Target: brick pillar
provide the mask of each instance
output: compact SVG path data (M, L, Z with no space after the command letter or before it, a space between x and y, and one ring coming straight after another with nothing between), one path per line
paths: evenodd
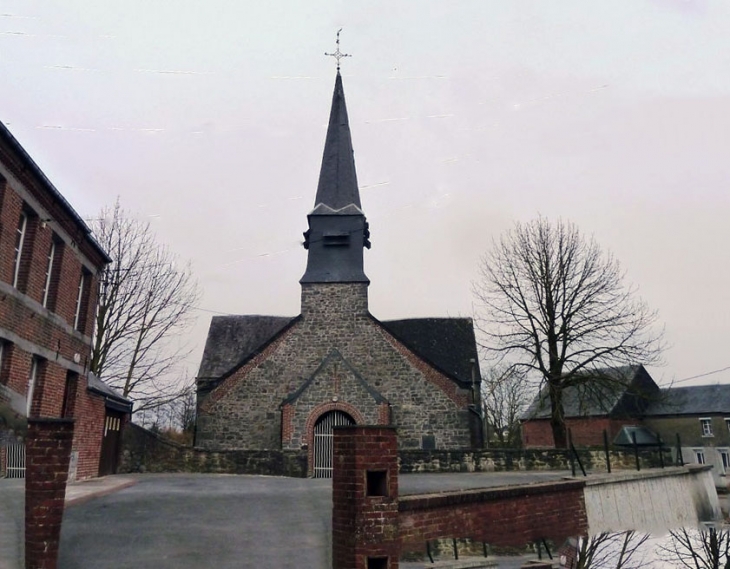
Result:
M399 565L398 506L398 467L397 438L395 428L384 426L354 426L350 427L334 427L333 489L333 569L397 569Z
M74 421L69 419L30 418L28 422L28 434L26 440L26 483L25 506L25 549L26 569L56 569L67 478L74 431Z

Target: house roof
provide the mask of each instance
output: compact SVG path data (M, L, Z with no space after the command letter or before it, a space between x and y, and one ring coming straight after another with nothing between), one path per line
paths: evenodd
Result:
M471 385L472 381L480 381L477 348L472 319L468 318L416 318L410 319L383 321L379 323L397 339L419 356L447 375L457 380L464 386ZM472 368L476 372L472 379Z
M662 399L653 403L646 409L645 416L720 414L730 415L730 385L705 385L671 388L664 390Z
M635 415L642 412L647 403L641 405L636 401L637 397L650 401L659 389L641 364L598 369L582 374L588 377L594 376L598 381L588 380L577 385L570 386L562 390L564 417L582 417L616 415ZM546 387L541 390L523 416L523 420L551 418L551 409L549 395Z
M127 413L131 413L133 405L131 400L123 396L105 383L93 373L89 372L87 375L87 388L88 390L104 397L106 406L113 409Z
M271 340L296 318L290 317L255 315L228 315L212 317L210 326L198 375L198 380L218 379L246 360Z
M54 211L54 206L60 208L62 215L53 219L77 239L81 236L83 237L79 244L88 253L93 253L94 259L98 259L100 267L113 261L94 237L90 228L45 174L5 125L0 121L0 141L7 143L23 165L23 173L29 172L33 178L47 194L36 196L44 207L48 208L50 214Z
M655 446L659 444L659 439L657 435L649 429L643 426L623 426L615 438L612 444L619 446L633 446L633 436L635 436L637 446Z
M400 342L437 369L467 387L472 381L472 359L476 366L475 380L480 381L475 335L471 318L424 318L378 322ZM214 385L255 354L298 318L255 315L233 315L229 316L216 316L212 318L197 379L200 385Z

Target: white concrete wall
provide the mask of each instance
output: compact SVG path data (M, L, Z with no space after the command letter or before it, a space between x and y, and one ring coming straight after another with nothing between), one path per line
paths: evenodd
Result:
M584 493L589 530L591 534L631 529L653 533L661 532L678 527L697 527L701 521L714 521L720 519L720 507L712 475L707 467L690 467L634 472L626 472L589 478Z
M705 458L705 464L713 466L712 473L716 487L723 490L728 490L728 476L730 472L727 472L723 465L722 458L720 454L720 450L730 450L728 447L717 447L709 446L705 447L699 446L689 446L681 448L682 454L682 458L685 464L700 464L697 459L696 450L701 450ZM673 458L676 460L676 449L672 449Z

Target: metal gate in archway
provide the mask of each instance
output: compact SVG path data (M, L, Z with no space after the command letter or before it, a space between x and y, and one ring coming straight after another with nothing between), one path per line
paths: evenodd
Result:
M314 427L313 478L328 478L332 477L333 454L333 427L338 426L343 426L354 425L355 422L350 415L340 411L331 411L322 415L317 421Z

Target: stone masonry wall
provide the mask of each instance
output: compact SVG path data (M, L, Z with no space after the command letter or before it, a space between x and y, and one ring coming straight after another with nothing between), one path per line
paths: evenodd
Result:
M178 444L132 423L128 423L123 431L122 455L118 473L143 472L155 473L170 472L192 472L226 474L252 474L303 477L307 477L307 451L256 450L220 451L205 451Z
M401 450L399 454L399 468L401 473L476 472L545 470L571 470L569 455L566 451L557 449L485 449L483 450L428 451L418 450ZM604 448L580 448L578 454L585 469L589 471L607 471ZM634 453L632 449L620 449L612 448L609 453L612 470L631 470L636 468ZM639 454L641 468L656 468L662 465L657 449L640 449ZM673 465L671 451L667 447L664 451L664 462L666 466ZM575 467L578 472L579 467L576 461Z
M308 443L307 425L313 424L314 401L325 403L337 398L337 402L358 409L366 421L381 422L384 415L372 395L362 388L344 389L344 383L355 386L354 371L390 405L390 416L400 435L400 448L421 448L424 436L434 436L436 448L468 448L471 442L469 414L467 408L469 394L393 340L367 310L367 283L325 284L302 285L302 314L300 319L251 362L236 371L207 397L200 408L196 443L205 450L281 449L282 433L281 403L300 389L335 349L342 359L336 371L333 366L321 372L286 410L284 449L297 450Z

